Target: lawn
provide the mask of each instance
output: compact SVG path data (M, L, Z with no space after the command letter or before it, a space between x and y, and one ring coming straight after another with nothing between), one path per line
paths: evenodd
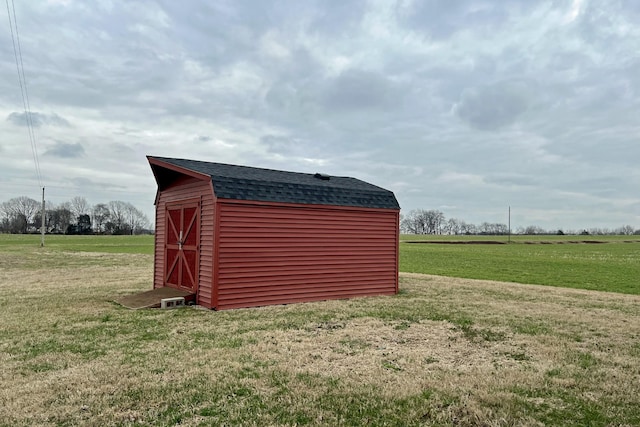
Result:
M130 253L133 254L153 254L154 246L154 236L150 235L126 236L62 235L45 235L45 246L48 251L63 252L67 251L76 252ZM28 250L34 247L39 247L41 242L41 235L22 235L0 234L0 252L8 250Z
M640 425L640 296L625 294L402 273L399 296L375 297L216 312L189 308L170 310L126 310L111 301L116 297L152 287L152 238L123 240L123 253L118 253L116 240L51 239L43 249L37 243L0 238L0 399L0 425L344 425L441 426Z
M534 236L515 236L510 244L488 244L489 241L505 242L507 237L467 236L450 238L445 236L429 237L403 236L400 252L400 270L406 272L423 273L454 277L481 279L556 286L634 294L640 294L640 240L622 236L586 236L589 243L584 243L584 236ZM434 243L434 241L467 242L466 244ZM430 243L408 243L410 239ZM470 241L485 244L471 244Z
M635 242L640 242L640 236L634 235L630 236L624 235L513 235L509 236L505 235L423 235L401 234L400 241L455 242L496 242L504 244L511 243L556 243L585 242L622 242L626 241Z
M511 244L506 244L507 236L426 236L402 235L400 247L400 271L447 276L577 288L635 294L640 294L640 240L635 236L511 236ZM46 236L45 246L48 253L85 252L143 254L153 254L154 236ZM32 249L40 245L40 235L0 235L0 251ZM448 242L500 242L505 244L469 244L407 243L411 241ZM601 243L571 243L584 241Z

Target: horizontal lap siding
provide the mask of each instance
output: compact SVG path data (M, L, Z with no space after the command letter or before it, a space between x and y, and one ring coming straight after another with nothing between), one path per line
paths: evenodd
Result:
M397 212L393 210L355 210L347 208L293 207L274 207L243 204L221 203L220 208L218 272L218 309L320 300L370 295L395 294L397 287Z
M211 308L212 287L213 255L214 203L210 182L198 181L189 179L162 191L159 196L156 208L156 235L154 281L154 288L164 287L164 252L166 219L165 214L165 208L167 204L183 201L192 201L198 198L201 202L200 221L200 250L198 288L198 304Z

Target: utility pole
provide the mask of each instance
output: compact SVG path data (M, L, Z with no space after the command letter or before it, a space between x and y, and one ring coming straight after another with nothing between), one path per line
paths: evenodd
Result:
M508 210L508 243L510 243L511 229L511 210L509 205Z
M41 221L41 247L44 247L45 241L45 187L43 187L42 190L42 200Z

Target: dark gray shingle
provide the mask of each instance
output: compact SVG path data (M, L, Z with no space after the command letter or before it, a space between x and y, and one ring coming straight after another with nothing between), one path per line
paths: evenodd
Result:
M291 172L192 160L160 157L153 156L152 158L186 169L211 176L216 196L220 198L230 199L281 202L290 203L333 205L374 208L399 209L399 205L393 193L387 190L354 178L331 176L329 180L317 178L312 174Z

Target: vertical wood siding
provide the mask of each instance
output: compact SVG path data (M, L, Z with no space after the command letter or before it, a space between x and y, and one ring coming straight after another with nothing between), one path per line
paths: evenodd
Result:
M191 178L187 178L176 183L170 187L160 192L156 207L156 225L154 267L154 289L165 286L163 274L164 270L165 257L164 248L166 236L166 220L165 215L167 203L173 203L185 200L200 200L200 250L197 303L211 309L212 305L213 274L213 246L212 248L214 226L213 221L215 204L210 181L200 181Z
M201 203L201 213L200 222L201 226L200 245L199 288L197 298L198 304L208 308L213 308L213 303L212 299L214 283L213 274L213 257L215 205L215 200L210 181L205 184L207 189L202 198Z
M216 266L217 272L217 309L223 309L341 298L360 296L393 294L397 292L398 212L394 210L304 206L290 207L259 205L219 201L218 206L219 230Z

